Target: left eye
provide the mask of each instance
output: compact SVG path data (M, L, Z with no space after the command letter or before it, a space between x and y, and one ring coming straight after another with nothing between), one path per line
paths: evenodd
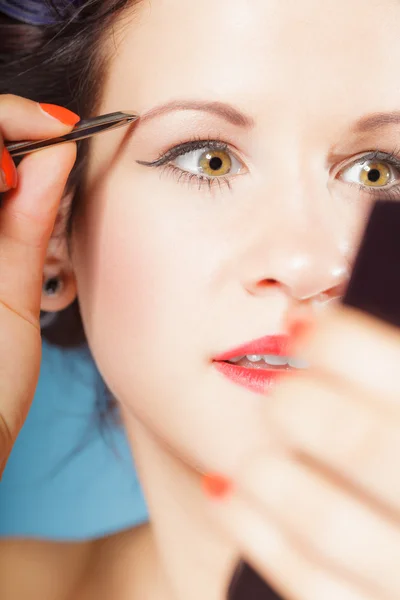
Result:
M207 149L202 148L188 152L179 156L172 161L173 164L182 170L198 175L204 175L210 178L215 178L230 175L234 175L240 173L243 167L242 163L231 153L227 150Z
M364 160L356 163L342 170L341 174L344 181L361 185L367 188L382 188L397 182L400 178L400 170L389 163L389 161Z

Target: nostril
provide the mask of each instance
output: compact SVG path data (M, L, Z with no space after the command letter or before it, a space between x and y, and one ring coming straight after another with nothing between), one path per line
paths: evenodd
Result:
M271 291L271 289L282 285L278 280L270 278L266 279L257 280L252 282L245 286L248 292L252 295L263 295Z
M265 279L258 282L258 287L262 287L262 288L266 287L270 287L279 285L279 283L277 280L273 279Z

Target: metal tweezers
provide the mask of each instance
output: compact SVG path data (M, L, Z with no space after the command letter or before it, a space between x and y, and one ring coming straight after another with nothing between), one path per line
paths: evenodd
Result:
M117 112L99 116L86 120L80 120L71 132L63 136L41 140L10 143L6 143L5 146L12 157L20 156L41 150L45 148L73 141L76 141L93 136L106 131L127 125L139 119L139 115L126 111L124 112Z

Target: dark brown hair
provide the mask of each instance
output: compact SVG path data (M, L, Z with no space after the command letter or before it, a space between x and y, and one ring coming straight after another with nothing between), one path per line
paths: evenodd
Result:
M66 13L63 12L63 20L55 25L38 26L22 23L0 13L0 94L14 94L39 102L59 104L79 114L83 120L95 114L107 70L107 56L104 50L105 37L124 9L139 0L82 0L79 5L65 0ZM68 309L61 312L53 325L43 330L43 335L49 342L63 347L79 345L85 341L78 300ZM63 230L57 234L70 236L74 213L80 201L82 183L85 172L85 161L87 154L87 144L83 141L78 144L77 160L69 178L65 193L75 190L72 202L68 205L62 224ZM51 0L42 0L46 7L54 11L55 21L58 13L56 6Z

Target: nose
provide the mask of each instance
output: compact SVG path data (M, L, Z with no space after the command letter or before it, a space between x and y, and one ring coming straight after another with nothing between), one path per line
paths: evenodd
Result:
M328 227L321 226L297 231L292 227L285 227L277 228L268 236L264 236L264 240L252 252L253 263L250 271L253 275L246 277L245 286L247 292L255 296L267 295L271 291L271 287L279 286L292 298L299 301L304 301L312 299L318 302L326 302L343 297L350 275L349 244L343 240L338 239Z

